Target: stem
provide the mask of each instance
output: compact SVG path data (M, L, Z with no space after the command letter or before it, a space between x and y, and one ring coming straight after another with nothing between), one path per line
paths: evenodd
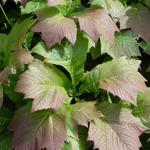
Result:
M109 92L107 90L107 94L108 102L111 103L112 103L112 101L110 97Z
M5 18L9 25L10 25L10 22L3 8L1 4L0 3L0 8Z

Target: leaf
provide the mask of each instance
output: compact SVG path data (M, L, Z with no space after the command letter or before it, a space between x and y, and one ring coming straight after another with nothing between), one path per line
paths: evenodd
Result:
M35 12L46 7L47 7L47 0L31 0L33 1L29 1L24 7L22 5L21 8L21 12L22 16L24 14L29 14L33 12Z
M83 78L83 83L80 88L81 91L92 92L90 91L94 92L98 90L98 88L103 89L108 91L114 95L118 96L123 100L129 101L131 103L135 105L136 105L136 96L139 91L142 91L146 89L146 86L144 81L146 81L142 75L138 72L138 68L140 63L140 61L132 59L130 60L125 59L125 57L121 57L121 58L116 59L102 64L97 66L89 72L86 73L84 79Z
M88 41L82 34L78 34L78 37L76 42L74 46L70 45L71 44L67 44L64 46L59 46L55 47L50 50L46 49L46 48L43 43L39 43L32 49L32 53L33 52L42 56L47 59L44 60L49 63L63 66L70 74L72 79L73 84L76 85L78 84L79 80L82 76L84 72L84 65L86 60L87 52ZM77 61L77 59L79 60L81 61Z
M113 19L117 21L120 17L124 16L125 14L126 7L125 6L121 1L117 0L91 0L91 5L97 5L105 9L113 18Z
M48 6L54 6L66 4L66 1L64 0L48 0Z
M31 63L34 59L31 54L30 51L26 50L28 49L20 48L18 48L11 51L11 56L13 60L12 60L16 66L27 64Z
M95 120L93 119L99 116L99 113L96 108L95 103L96 102L80 102L73 105L73 116L74 120L76 120L78 124L78 125L82 125L83 126L88 127L88 123L93 120Z
M0 133L0 148L3 150L12 150L10 143L11 143L11 133L7 131L4 131Z
M52 15L51 11L53 11L55 12L54 8L50 8L48 9L44 9L37 13L38 18L39 22L32 27L32 31L37 32L41 32L42 34L42 39L44 40L48 47L49 48L56 44L57 43L61 44L62 39L66 38L74 45L76 41L76 37L77 31L76 25L74 21L72 19L68 18L65 17L56 11L55 15Z
M120 28L122 29L131 28L133 31L136 36L137 34L137 36L142 38L146 41L150 40L150 20L149 15L150 17L150 13L149 9L140 4L136 4L138 5L134 5L133 7L129 7L126 12L126 16L122 17L120 20Z
M94 149L97 148L99 148L99 150L112 150L110 149L119 150L139 150L140 146L141 148L141 144L139 138L139 137L142 133L142 132L146 130L146 127L144 127L138 118L134 117L131 113L131 111L126 108L121 108L119 104L112 104L102 103L99 107L99 108L102 112L102 114L101 119L98 119L98 118L93 122L90 123L90 125L88 135L88 140L93 141L94 141Z
M73 17L79 19L80 29L88 34L96 44L97 40L98 41L100 35L103 35L109 42L113 43L115 39L115 31L119 31L116 25L104 9L88 9L79 15Z
M22 119L17 125L18 121L19 120L14 120L14 119L19 117L13 117L15 118L11 121L13 122L9 128L10 130L11 128L11 126L13 126L14 136L12 142L12 147L16 150L32 150L45 148L48 150L61 150L64 144L64 142L67 138L67 134L65 122L65 117L60 114L54 114L50 112L50 110L35 112L37 113L30 113L30 109L26 109L21 115L20 113L20 117L24 114L25 115L25 119L23 116ZM13 125L14 123L15 125L15 126Z
M3 89L1 81L0 84L0 109L3 103Z
M56 109L58 109L68 97L66 90L67 89L69 88L69 81L63 73L52 65L51 66L46 65L38 60L29 65L29 70L28 70L24 73L21 75L20 79L17 84L16 89L17 92L20 92L25 94L25 99L28 98L33 98L32 111L36 111L38 110L51 108Z
M147 42L143 41L141 43L140 41L140 46L144 51L146 53L149 55L150 55L150 41Z
M26 34L31 27L35 22L35 21L32 17L28 17L30 18L21 19L18 21L16 23L13 27L10 33L9 32L10 47L11 50L18 48L21 48L22 46L22 44L26 36Z
M143 92L139 93L137 99L137 103L138 101L137 107L134 108L133 112L136 116L140 117L140 118L144 124L146 126L150 128L150 88L149 88Z
M125 57L130 58L133 56L141 56L139 49L139 46L135 38L134 36L133 38L132 32L128 31L124 31L126 32L121 32L116 35L116 39L114 44L112 44L108 42L102 37L100 38L101 42L101 52L104 53L108 53L111 57L116 58L123 56L127 56Z
M0 108L0 132L1 132L6 128L7 128L8 125L12 116L12 114L10 110L5 107L1 107L3 108Z

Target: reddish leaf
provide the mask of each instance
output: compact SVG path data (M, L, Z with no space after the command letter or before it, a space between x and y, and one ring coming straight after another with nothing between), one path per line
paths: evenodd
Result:
M48 6L53 6L65 4L65 0L48 0Z
M88 9L82 14L75 16L75 18L78 18L81 30L85 31L93 40L94 42L98 42L97 41L101 34L102 35L109 41L112 43L114 42L115 36L115 31L119 31L116 25L104 9Z
M120 25L121 29L131 28L135 34L147 41L150 40L150 16L149 18L150 14L150 10L142 5L139 4L135 5L137 6L129 7L126 12L126 16L124 16L124 17L120 19Z
M42 38L46 43L49 48L57 43L61 44L59 43L61 42L63 38L67 38L72 44L75 44L76 40L77 29L76 26L75 22L72 19L68 18L65 17L60 14L52 15L54 16L49 16L50 11L49 13L46 9L36 15L38 15L39 22L32 27L32 31L37 32L41 32L42 34Z
M36 110L46 109L50 108L57 109L62 105L65 100L67 100L68 96L66 91L65 88L68 88L69 84L69 81L63 73L56 68L52 66L45 65L45 64L39 61L36 61L29 65L29 70L28 70L24 73L21 75L20 79L17 84L16 89L17 92L21 92L25 94L25 98L33 98L34 100L33 99L32 111L38 111Z
M125 108L121 108L121 106L120 105L110 104L102 103L100 107L101 110L103 114L101 117L101 119L97 118L95 121L90 123L90 125L88 135L88 140L93 141L94 141L94 148L99 148L99 150L139 150L140 146L141 148L141 144L139 138L139 136L147 129L143 125L138 118L136 118L132 115L131 111Z
M99 112L97 110L95 106L95 102L80 102L73 105L73 116L74 120L76 120L78 124L84 126L88 127L88 122L91 122L89 121L94 120L94 118L99 116Z
M22 65L31 63L34 59L31 54L30 51L26 50L28 49L19 48L17 49L16 49L11 52L12 58L15 64L18 65Z
M65 121L61 115L59 114L51 114L50 110L37 112L37 113L30 114L28 109L25 109L25 110L22 115L21 113L20 116L18 112L17 116L19 116L13 118L10 128L9 126L10 130L12 125L12 128L14 132L15 130L14 136L12 142L12 147L16 150L40 150L41 148L45 148L48 150L61 150L64 144L64 142L67 138L67 133L66 128ZM16 120L14 119L18 118L22 118L18 125L18 119Z

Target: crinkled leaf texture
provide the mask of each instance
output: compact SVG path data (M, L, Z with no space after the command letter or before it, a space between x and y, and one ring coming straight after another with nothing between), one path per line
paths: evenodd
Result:
M80 29L85 32L91 37L94 42L97 42L101 34L102 35L109 41L109 42L114 43L115 37L115 32L119 30L116 25L105 10L103 9L94 9L90 8L80 14L76 16L73 17L79 19Z
M135 34L140 37L147 41L150 40L150 11L148 8L140 4L138 4L132 7L129 7L126 11L126 15L120 19L120 28L122 29L131 28L133 30L134 34Z
M102 37L100 38L101 42L101 52L104 53L108 53L111 57L116 58L123 56L127 56L125 57L130 58L133 56L141 56L139 49L139 46L135 38L134 36L133 38L132 32L128 31L124 31L126 32L121 32L116 35L115 43L113 44L112 44L108 42Z
M56 109L58 109L68 97L66 90L67 89L69 88L69 81L65 75L59 70L53 66L51 65L47 65L43 63L40 61L36 60L31 64L29 66L29 70L28 70L24 73L21 75L20 79L17 84L16 89L17 92L21 92L25 94L25 98L33 98L32 111L36 111L38 110L51 108Z
M65 125L64 115L63 117L60 113L54 114L48 110L39 111L39 112L30 113L30 107L26 106L25 105L24 111L19 110L15 115L9 127L12 131L15 131L14 136L12 142L12 147L16 150L41 150L41 148L45 148L48 150L61 150L64 144L64 142L67 138L66 123ZM17 121L19 117L20 121ZM21 111L22 113L19 112Z
M58 14L58 10L55 8L47 8L49 9L44 9L38 12L37 14L39 22L32 27L32 31L37 32L41 32L42 34L42 38L45 42L49 48L57 43L61 44L62 39L66 38L73 44L75 44L76 40L77 29L74 20L69 18L65 17L59 13Z
M99 148L99 150L137 150L141 147L141 143L140 142L139 137L146 128L140 121L140 120L132 115L131 111L126 108L122 108L120 104L113 104L104 103L100 104L99 109L102 113L100 120L99 118L95 119L95 121L90 123L90 125L88 135L88 140L93 141L94 141L94 148Z
M143 92L141 92L138 94L137 101L137 107L134 108L133 113L139 117L140 117L140 118L144 124L145 125L150 128L150 88L149 88Z
M78 37L76 42L74 46L73 46L70 44L66 44L64 47L60 46L55 47L50 50L48 50L42 42L38 43L32 50L32 52L40 55L44 57L46 62L53 64L60 65L64 67L70 74L72 79L72 83L75 85L77 85L80 79L83 75L84 71L84 65L86 60L88 44L88 40L84 37L83 36L82 34L78 34L77 38Z
M91 71L86 73L84 79L83 78L83 83L81 86L81 91L85 91L89 92L93 91L93 92L97 91L98 88L100 88L108 91L114 95L119 96L122 100L126 100L135 105L136 105L136 97L138 92L141 91L145 90L147 88L145 84L145 79L138 71L138 69L140 62L139 60L133 60L135 59L128 60L124 57L120 57L122 58L115 59L113 60L97 66L92 70Z

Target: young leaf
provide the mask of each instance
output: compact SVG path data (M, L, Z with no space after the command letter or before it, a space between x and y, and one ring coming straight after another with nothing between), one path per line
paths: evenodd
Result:
M136 35L142 38L146 41L150 40L150 16L149 18L150 14L150 10L144 6L140 4L136 4L138 5L134 5L133 7L128 7L130 8L126 10L126 16L122 17L120 20L120 28L122 29L131 28Z
M145 91L138 94L137 101L138 104L137 107L134 108L133 113L139 117L140 117L140 118L144 124L145 125L148 127L150 127L150 88Z
M25 98L33 98L32 111L38 111L36 110L46 109L50 108L57 109L62 105L65 100L67 100L68 96L66 91L65 88L68 89L69 87L69 81L63 73L52 65L51 66L46 65L43 63L39 61L36 61L29 65L29 70L28 70L24 73L21 75L20 79L17 84L16 89L17 92L21 92L25 94Z
M76 18L80 21L79 22L81 30L87 33L92 39L95 43L97 42L100 35L103 35L109 42L113 43L115 39L115 31L119 31L116 25L104 9L91 9L91 8L84 11L84 12L76 16L73 17Z
M85 91L89 92L91 91L95 92L99 88L106 90L115 95L119 96L122 100L126 100L130 102L135 105L136 105L136 96L139 91L142 91L146 89L145 80L143 76L138 72L138 68L140 63L140 61L131 59L132 60L128 60L124 58L126 57L123 57L116 59L97 66L92 70L91 71L86 73L84 79L83 78L83 83L80 89L82 90L80 91Z
M66 0L48 0L48 6L54 6L66 4Z
M60 44L63 38L67 38L72 44L75 44L76 40L77 29L76 26L75 22L72 19L64 17L64 16L59 13L56 12L58 11L53 9L55 8L51 8L47 9L44 9L37 13L38 18L39 22L32 27L32 31L37 32L41 32L42 34L42 38L46 43L49 48L57 43L59 43ZM55 15L53 15L52 16L51 11L56 11Z
M93 120L99 116L99 113L97 109L96 110L95 102L80 102L73 105L73 116L74 120L76 120L78 124L78 125L82 125L83 126L88 127L88 122L92 121Z
M32 53L33 52L42 56L46 58L46 60L45 61L49 63L63 66L70 74L72 79L72 83L75 85L77 85L84 72L84 65L86 60L88 41L86 38L84 38L82 34L78 34L77 38L78 37L76 42L74 46L70 45L71 44L66 44L66 46L62 47L60 46L59 48L58 46L51 49L52 50L47 50L43 43L39 43L32 49ZM78 59L79 61L76 60Z
M130 31L124 31L126 32L121 32L116 35L116 39L114 44L112 44L108 42L102 37L100 38L101 42L101 52L103 53L107 53L114 58L117 58L122 56L126 56L127 58L131 58L133 56L141 56L139 49L139 46L137 42Z
M101 150L112 150L110 149L117 150L139 150L140 146L141 148L141 144L139 138L139 137L142 133L142 132L146 130L146 126L145 128L138 118L134 117L131 113L131 111L125 108L121 108L120 104L113 104L101 103L99 107L103 115L100 119L98 118L93 122L90 123L90 125L88 135L88 140L93 141L94 141L94 148L98 148Z
M64 116L63 116L60 114L53 114L49 111L51 110L43 111L41 111L34 113L31 114L29 110L28 108L27 110L23 112L24 113L19 115L19 116L20 119L22 116L22 120L21 120L18 125L18 120L15 120L15 118L19 118L15 116L9 128L14 130L15 131L14 136L12 142L12 147L16 150L32 150L45 148L48 150L61 150L64 144L64 142L67 138L66 124L65 123ZM26 116L24 119L23 114ZM13 126L13 128L10 127Z

